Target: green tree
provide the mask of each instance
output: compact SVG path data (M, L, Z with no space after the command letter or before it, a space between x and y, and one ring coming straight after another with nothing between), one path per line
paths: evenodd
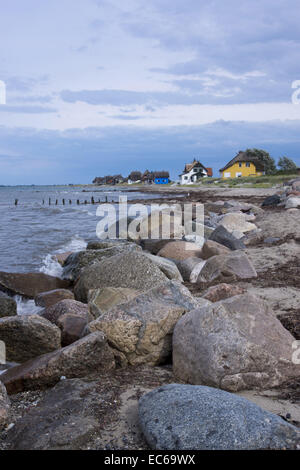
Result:
M265 174L267 175L274 174L276 171L276 163L275 161L270 155L267 151L260 149L252 148L254 149L248 149L246 150L246 154L252 159L256 159L262 163L264 167Z
M297 166L294 161L285 156L284 156L280 158L278 162L278 166L281 170L286 171L297 169Z

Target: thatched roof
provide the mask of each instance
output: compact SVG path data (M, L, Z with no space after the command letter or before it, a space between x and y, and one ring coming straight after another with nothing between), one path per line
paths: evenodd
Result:
M169 172L167 171L158 171L154 172L154 178L169 178Z
M192 163L188 164L186 164L184 169L183 174L185 173L189 173L195 166L199 166L205 170L207 169L198 161L194 159L194 161Z
M227 163L228 164L219 170L221 173L236 163L241 162L249 162L253 163L258 171L264 171L264 164L259 160L254 157L252 157L245 152L244 151L240 151L234 158Z

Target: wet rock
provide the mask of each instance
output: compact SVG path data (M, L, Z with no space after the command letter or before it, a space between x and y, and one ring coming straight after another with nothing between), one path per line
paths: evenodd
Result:
M205 293L202 297L203 298L208 300L214 303L231 297L245 293L246 290L244 288L234 285L223 283L222 283L215 286L210 287Z
M74 294L70 291L66 289L58 289L47 292L44 292L37 295L34 300L36 305L39 306L46 308L50 307L63 300L68 299L74 300Z
M222 280L231 279L245 279L258 277L254 267L244 252L240 251L235 251L228 253L230 254L213 256L207 260L198 277L197 283L202 282L206 283L218 279Z
M103 331L112 347L122 352L131 365L146 363L153 365L163 363L171 354L172 333L175 325L181 316L204 300L196 299L191 295L187 288L177 281L169 281L164 284L153 288L137 296L126 303L121 304L105 312L87 326L86 332Z
M61 336L59 328L52 324L47 320L37 315L24 315L20 316L7 317L0 319L0 340L4 341L6 345L6 360L22 363L32 358L58 349L61 345Z
M63 267L66 260L72 253L71 251L67 251L69 252L60 253L53 255L52 258L53 259L58 262Z
M300 435L299 430L276 415L266 411L244 398L214 388L176 384L170 384L153 390L142 397L139 402L139 419L141 428L150 447L159 450L223 450L296 449L300 441Z
M60 317L66 314L75 314L80 316L87 317L89 313L88 307L86 304L73 300L69 299L65 299L47 308L41 313L41 317L45 318L52 323L56 324Z
M194 243L179 240L171 243L166 244L158 253L158 257L159 256L180 261L188 258L195 257L201 257L201 249Z
M4 293L0 291L0 318L3 317L12 316L17 315L17 305L15 300Z
M219 225L214 231L209 238L209 239L218 243L225 246L231 250L240 250L245 249L245 246L242 241L236 239L233 235L229 233L227 229L221 225Z
M92 372L98 372L112 370L115 366L115 362L113 353L107 343L105 335L101 332L96 332L85 337L66 347L48 354L42 355L25 363L10 369L1 375L1 379L5 386L9 394L19 393L23 391L41 389L56 384L62 376L69 378L80 378Z
M125 252L125 253L113 256L108 259L104 259L97 263L84 269L81 274L80 278L75 287L74 291L76 299L83 302L87 302L89 290L107 287L121 287L130 288L143 291L160 284L166 282L167 278L162 272L156 264L155 264L142 253L136 252Z
M174 329L173 342L173 370L176 377L185 382L193 384L202 384L220 388L230 391L236 391L250 389L264 389L278 386L291 378L299 376L300 366L293 363L293 346L295 339L281 324L267 304L258 298L248 293L230 298L190 312L181 318Z
M230 249L223 245L219 243L212 240L207 240L204 244L201 253L201 258L205 260L206 260L216 255L223 255L229 253L230 253Z
M56 289L63 289L69 287L70 283L67 281L40 272L32 273L14 273L0 272L0 290L13 295L20 295L29 298L35 298L40 293Z
M0 431L4 428L7 423L10 407L10 401L7 395L6 388L5 388L0 379Z

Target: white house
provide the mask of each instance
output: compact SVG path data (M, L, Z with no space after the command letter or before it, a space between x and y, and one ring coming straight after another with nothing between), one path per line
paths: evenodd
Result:
M194 160L191 164L186 164L183 173L179 175L180 177L180 183L183 184L192 184L196 182L201 178L205 177L212 176L212 172L211 168L207 168L198 161Z

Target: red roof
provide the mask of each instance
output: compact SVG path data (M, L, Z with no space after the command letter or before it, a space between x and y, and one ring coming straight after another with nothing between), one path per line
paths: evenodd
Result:
M207 169L207 175L210 177L214 176L213 175L213 169L212 168L208 168L207 166L206 171Z

